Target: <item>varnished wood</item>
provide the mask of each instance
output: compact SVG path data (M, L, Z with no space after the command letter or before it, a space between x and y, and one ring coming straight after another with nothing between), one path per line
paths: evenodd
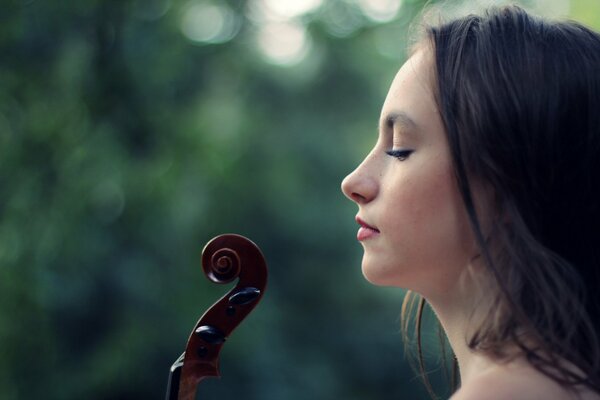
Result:
M236 286L206 311L195 325L189 337L185 352L172 367L167 395L167 399L194 400L198 383L209 376L219 377L219 355L225 340L258 303L263 296L267 281L267 266L261 251L253 242L242 236L234 234L225 234L213 238L205 247L202 253L202 268L208 279L216 283L226 284L238 279Z

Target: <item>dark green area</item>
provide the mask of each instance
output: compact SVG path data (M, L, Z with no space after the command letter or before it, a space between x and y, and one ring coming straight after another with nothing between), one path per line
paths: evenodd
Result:
M295 66L269 65L253 44L257 25L245 17L246 1L214 2L231 7L242 26L234 39L220 44L197 44L183 36L179 25L187 3L176 0L103 1L99 0L63 1L3 0L0 19L0 399L162 399L170 365L184 349L188 334L203 311L227 290L204 279L198 259L204 243L219 233L233 232L248 236L262 248L270 267L269 287L261 304L227 342L221 358L222 379L206 381L199 393L202 399L349 399L427 399L427 394L404 358L399 328L402 290L370 286L362 277L359 264L362 251L355 239L355 208L339 191L340 182L359 162L375 141L377 120L388 85L404 57L410 23L425 2L405 0L397 19L382 25L368 20L350 1L327 0L318 11L302 17L314 45L306 60ZM338 20L343 28L347 18L358 26L353 32L336 36L327 21Z

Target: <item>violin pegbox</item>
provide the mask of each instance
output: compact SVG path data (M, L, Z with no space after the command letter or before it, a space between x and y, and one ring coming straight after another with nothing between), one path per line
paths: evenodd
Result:
M229 283L238 278L236 286L209 308L198 321L189 337L185 352L172 366L167 393L167 400L194 400L198 383L205 378L212 376L219 377L219 353L227 338L232 332L254 308L258 304L264 293L267 281L267 268L265 258L256 244L241 235L233 234L225 234L216 237L207 243L202 252L202 268L207 278L213 282L221 284Z

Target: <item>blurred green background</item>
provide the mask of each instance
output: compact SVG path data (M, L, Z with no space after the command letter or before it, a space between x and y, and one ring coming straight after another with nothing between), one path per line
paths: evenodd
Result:
M201 384L198 399L427 399L426 392L406 361L398 328L402 290L373 287L363 279L360 270L361 246L355 241L355 206L341 195L339 183L359 162L375 141L378 112L392 77L405 58L407 42L416 30L425 1L415 0L113 0L1 0L0 27L0 399L162 399L170 366L185 347L188 334L202 312L229 289L205 280L198 260L204 243L219 233L234 232L248 236L262 248L270 267L269 287L262 302L229 340L221 355L222 378ZM520 1L543 15L571 17L600 28L600 1L564 1ZM441 11L447 16L499 1L446 2ZM437 352L428 353L435 381L440 374Z

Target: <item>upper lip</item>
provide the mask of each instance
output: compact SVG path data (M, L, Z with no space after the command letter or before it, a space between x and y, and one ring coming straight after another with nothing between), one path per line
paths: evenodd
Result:
M357 215L355 219L357 223L363 227L365 227L378 232L380 231L375 227L368 224Z

